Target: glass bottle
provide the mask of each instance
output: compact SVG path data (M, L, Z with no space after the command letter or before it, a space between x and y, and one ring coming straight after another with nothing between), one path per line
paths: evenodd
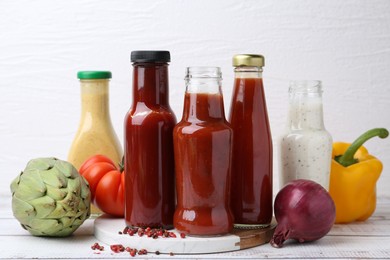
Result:
M221 73L218 67L189 67L186 71L186 88L182 120L177 125L174 130L174 144L176 179L177 207L174 216L174 227L181 232L192 235L218 235L230 232L233 227L233 217L229 206L231 161L232 151L232 130L225 118L223 100L221 88Z
M259 228L268 226L272 219L272 195L273 169L272 165L273 159L272 139L268 117L262 77L262 68L264 65L264 57L261 55L249 54L242 54L233 56L233 63L235 75L233 93L229 120L233 129L234 135L233 150L232 173L232 183L234 183L234 192L231 197L231 205L235 220L235 227L240 228Z
M127 226L146 227L158 227L171 228L173 224L173 215L175 208L174 177L173 130L176 123L176 118L169 104L168 71L168 62L170 62L170 53L166 51L133 51L130 58L133 63L133 101L130 109L126 116L124 125L125 163L125 218Z
M111 72L107 71L80 71L77 75L80 80L81 92L81 117L78 130L75 136L68 155L68 161L72 163L78 170L82 163L93 155L100 154L107 156L114 162L119 163L123 157L122 147L112 125L109 109L109 80L111 77Z
M332 137L326 130L324 126L323 117L322 90L321 81L291 81L289 91L289 109L286 133L282 136L280 148L281 150L281 187L293 180L298 179L307 179L312 180L322 185L325 189L329 190L330 167L332 148Z

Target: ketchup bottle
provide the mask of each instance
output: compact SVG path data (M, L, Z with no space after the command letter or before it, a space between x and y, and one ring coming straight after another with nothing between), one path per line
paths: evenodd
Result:
M124 126L125 174L125 221L128 226L145 227L156 227L171 228L173 223L173 216L175 208L173 133L173 129L176 123L176 118L169 104L168 77L168 62L170 62L170 53L166 51L133 51L130 58L133 63L133 101L130 109L126 116Z
M233 217L229 206L231 161L232 151L232 130L225 118L223 100L220 83L221 79L220 69L215 67L191 67L187 69L186 82L186 89L182 119L174 129L174 143L177 199L177 206L174 216L174 225L177 230L190 235L218 235L230 232L233 227Z
M232 183L234 183L234 191L231 197L231 205L235 220L235 227L242 228L256 228L265 227L269 225L272 219L272 183L273 179L272 164L273 159L272 152L272 141L268 117L262 78L262 68L264 65L264 57L260 55L235 55L233 58L233 65L235 69L234 89L229 120L233 129L234 135L232 170Z

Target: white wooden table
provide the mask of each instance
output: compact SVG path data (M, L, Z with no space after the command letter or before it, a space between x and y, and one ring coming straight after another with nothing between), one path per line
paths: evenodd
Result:
M272 247L268 244L249 249L239 251L215 254L197 255L157 255L150 253L144 256L136 256L136 258L160 258L164 259L201 258L214 258L225 259L229 258L278 259L381 259L390 259L390 197L378 199L376 213L366 222L343 225L335 225L329 234L316 242L301 244L290 241L282 248L278 249ZM72 236L65 238L54 238L34 237L24 230L12 216L10 191L0 191L0 259L20 259L24 258L45 259L59 258L80 259L131 258L128 253L114 253L109 249L109 245L103 244L93 236L93 219L87 220ZM94 251L90 248L96 241L105 246L105 250L101 252Z

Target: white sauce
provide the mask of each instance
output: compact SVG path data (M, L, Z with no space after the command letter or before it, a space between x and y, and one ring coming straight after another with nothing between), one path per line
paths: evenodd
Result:
M287 133L281 137L280 143L281 153L281 187L293 180L298 179L307 179L312 180L322 185L325 189L329 190L330 167L332 150L332 137L325 129L323 123L323 116L321 94L314 95L306 93L294 96L290 100L288 127Z

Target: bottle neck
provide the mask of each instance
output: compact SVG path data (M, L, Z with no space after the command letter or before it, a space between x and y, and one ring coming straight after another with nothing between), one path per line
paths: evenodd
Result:
M99 79L97 80L80 80L81 92L81 97L82 117L88 116L92 119L93 118L98 118L109 119L109 79Z
M302 83L297 83L295 82L290 85L289 110L289 121L288 121L290 129L295 130L305 130L309 129L318 130L324 129L323 114L322 96L322 92L321 83L316 84Z
M235 67L234 72L235 78L241 79L250 78L257 78L261 79L262 77L262 67L243 66L239 66L241 67Z
M225 120L223 97L221 89L221 73L219 68L211 67L191 67L187 68L186 81L186 89L183 113L183 120L194 122L200 121L204 122L209 121L216 121Z
M223 102L223 98L221 94L199 93L186 93L184 101L183 118L184 121L193 122L207 122L224 121L225 119L224 109Z
M168 63L158 63L146 62L144 63L133 63L133 106L140 102L144 103L148 106L153 106L157 105L162 106L169 106L169 98L168 75Z

